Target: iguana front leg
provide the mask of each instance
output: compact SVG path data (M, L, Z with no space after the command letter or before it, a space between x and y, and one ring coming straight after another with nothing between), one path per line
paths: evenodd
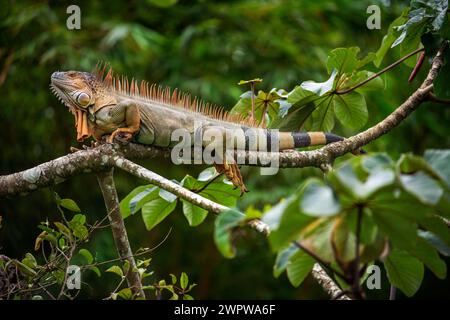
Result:
M132 103L127 104L123 103L119 106L126 110L119 110L119 112L124 112L125 121L126 127L121 127L117 129L111 133L107 140L108 143L113 143L115 137L119 134L125 134L122 139L126 140L130 140L134 134L139 131L141 118L139 109L136 104ZM112 113L115 112L116 108L112 108L110 112ZM110 115L114 118L114 113Z

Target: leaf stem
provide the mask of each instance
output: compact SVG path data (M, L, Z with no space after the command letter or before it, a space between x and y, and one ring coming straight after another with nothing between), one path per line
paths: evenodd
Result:
M401 58L395 62L376 73L371 76L363 81L347 89L341 90L337 90L333 93L340 95L341 94L345 94L353 91L374 79L378 77L384 73L394 68L398 65L412 56L416 54L425 50L424 48L419 48Z

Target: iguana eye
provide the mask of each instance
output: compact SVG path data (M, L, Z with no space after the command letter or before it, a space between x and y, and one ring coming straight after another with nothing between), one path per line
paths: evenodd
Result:
M77 102L82 106L87 106L89 103L90 102L90 98L88 94L81 92L83 93L79 93L77 97Z

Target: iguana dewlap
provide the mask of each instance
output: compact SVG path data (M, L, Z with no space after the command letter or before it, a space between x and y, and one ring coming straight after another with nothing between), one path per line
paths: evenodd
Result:
M251 126L243 120L220 109L200 102L196 98L192 101L189 96L174 90L172 94L169 89L163 89L154 85L150 86L144 80L139 84L133 80L129 82L125 78L112 77L111 69L104 77L103 70L94 73L71 71L53 73L51 77L51 88L58 98L69 107L70 111L74 114L76 122L77 138L80 142L91 136L99 140L105 135L109 135L108 142L113 142L115 136L120 134L123 139L132 140L138 143L163 147L172 147L171 134L177 129L184 129L194 134L194 123L202 122L202 127L225 133L229 130L241 130L245 132ZM266 140L273 140L273 134L276 134L280 150L292 149L314 145L321 145L343 140L343 138L334 134L319 132L279 132L265 129ZM240 187L242 192L247 191L237 165L224 162L215 164L219 172L224 172L234 185ZM252 150L252 146L246 145L245 149Z

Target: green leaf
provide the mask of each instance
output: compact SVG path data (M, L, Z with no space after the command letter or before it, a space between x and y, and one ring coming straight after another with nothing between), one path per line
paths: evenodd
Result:
M122 289L116 294L123 299L127 300L131 300L133 296L132 292L130 288L126 288Z
M373 154L363 157L361 163L362 168L368 173L375 170L382 169L392 169L394 163L390 157L385 153L375 153L377 154Z
M339 203L334 194L332 189L328 186L324 184L317 180L312 180L306 185L303 197L300 203L300 207L303 212L311 216L318 217L323 217L335 215L339 212L341 208Z
M381 189L391 185L394 183L395 177L394 172L390 169L380 169L372 171L369 175L367 179L364 183L360 181L355 172L350 164L346 164L340 168L334 173L342 185L348 189L354 196L355 198L364 200L372 196Z
M335 123L334 118L334 108L333 97L336 95L326 95L321 99L315 101L316 107L312 114L313 123L312 130L319 131L330 132L333 128Z
M399 289L409 297L413 296L419 288L423 279L424 273L424 268L422 263L417 259L402 251L394 249L389 255L384 263L390 283Z
M214 167L211 167L207 168L200 173L197 179L199 181L208 181L212 179L218 175L217 171Z
M124 276L123 273L122 269L119 266L115 265L113 266L112 266L105 271L106 272L114 273L118 275L119 277L123 277Z
M264 214L262 221L268 224L271 231L269 235L269 241L272 249L275 251L282 249L289 245L291 241L298 238L303 228L315 218L304 214L299 211L299 200L298 195L294 195L280 202Z
M334 255L332 245L330 240L332 236L332 234L336 219L335 217L331 218L322 218L313 220L310 224L303 229L301 235L302 240L301 242L303 246L304 246L317 255L323 260L330 263L334 261Z
M62 199L59 201L59 205L64 208L74 212L81 212L81 210L78 206L74 200L65 198L67 199Z
M176 284L177 282L177 278L174 274L170 274L172 284Z
M30 253L26 253L25 257L22 259L22 263L28 267L32 269L33 269L37 267L37 262L34 256Z
M190 226L197 226L203 222L206 217L208 213L208 211L193 204L183 199L182 198L183 209L183 213L186 218L187 219Z
M180 285L183 290L187 288L188 286L188 277L186 273L182 272L181 276L180 277Z
M410 8L406 8L399 17L392 22L389 27L386 35L383 37L382 42L380 47L376 53L376 58L374 61L374 66L379 67L382 61L394 42L398 37L400 32L396 30L396 26L397 27L404 24L408 20L407 15Z
M311 271L315 263L314 259L303 251L299 251L293 255L287 267L287 275L289 280L294 287L298 287L304 280Z
M58 222L54 222L55 225L61 233L68 237L70 237L71 233L69 228L65 225L62 223Z
M445 279L447 271L445 262L440 258L436 250L424 240L421 238L419 238L416 244L412 249L408 251L410 253L421 261L440 279Z
M183 296L183 300L194 300L194 299L191 295L187 294L184 294Z
M334 81L338 73L336 69L332 71L330 76L328 80L324 82L320 83L319 83L312 81L305 81L300 85L303 89L314 93L319 96L323 96L324 94L329 92L333 89Z
M175 201L177 198L177 196L163 189L160 189L159 192L159 196L163 199L170 203Z
M88 269L89 270L93 271L98 277L101 277L101 272L99 268L95 266L89 266Z
M447 245L443 240L433 233L432 232L419 230L419 236L424 239L432 246L438 250L441 254L447 257L450 256L450 246Z
M413 174L405 175L400 175L400 180L402 185L404 189L416 197L421 201L426 204L434 205L438 203L440 199L443 194L443 190L436 181L423 172L420 171Z
M278 252L275 263L273 269L273 274L275 278L278 278L281 273L287 268L290 258L300 249L294 244L290 244L288 247Z
M169 202L161 198L157 198L145 203L141 210L142 212L142 217L147 230L151 230L171 213L175 209L177 201Z
M277 128L283 131L299 131L303 126L306 120L309 118L316 107L313 102L321 97L297 85L288 95L286 101L282 100L276 100L280 105L278 117L273 120L270 125L271 128Z
M350 88L366 80L370 77L376 73L365 70L363 70L352 74L346 80L346 81L339 85L341 91L342 90ZM380 75L361 86L355 89L355 91L360 93L364 93L372 91L379 91L385 89L384 82Z
M338 75L345 73L349 74L361 67L374 60L375 56L374 54L370 54L363 59L364 60L359 60L357 57L360 51L360 47L351 47L349 48L338 48L331 51L328 57L326 64L328 73L331 73L334 69L338 70Z
M365 125L368 119L368 113L366 103L364 96L359 93L355 92L351 92L343 95L335 95L334 102L334 108L336 116L341 123L345 126L354 129L358 129Z
M120 203L120 209L122 216L124 219L140 210L143 204L147 201L157 197L157 193L153 192L158 188L156 186L150 185L144 185L136 188L129 193Z
M348 219L345 220L346 216L340 216L335 219L333 230L331 237L331 241L333 245L335 253L336 259L337 260L345 262L349 262L355 259L356 243L356 237L350 228L348 224ZM352 215L356 215L356 212L352 212Z
M385 204L391 208L383 210L376 208L373 209L373 218L375 222L382 232L389 237L393 244L399 248L404 249L411 248L414 244L417 238L417 225L413 222L405 218L395 214L395 211L390 211L400 204Z
M430 149L432 150L426 150L424 156L425 160L430 166L434 171L442 180L450 189L450 165L449 167L450 159L450 150L436 150Z
M82 255L85 259L87 264L92 264L94 260L93 256L92 255L87 249L80 249L78 253Z
M88 230L86 226L85 227L86 219L85 215L80 214L76 214L69 223L68 222L70 228L72 229L73 233L77 238L81 239L85 239L88 235Z
M235 210L231 209L219 214L215 221L214 240L217 247L224 257L229 258L233 258L235 255L235 250L231 242L231 235L232 229L236 227L245 219L245 215Z
M200 195L215 202L223 205L229 207L235 207L237 200L240 196L240 190L236 189L231 183L219 182L213 182L208 185L207 188L200 192Z

